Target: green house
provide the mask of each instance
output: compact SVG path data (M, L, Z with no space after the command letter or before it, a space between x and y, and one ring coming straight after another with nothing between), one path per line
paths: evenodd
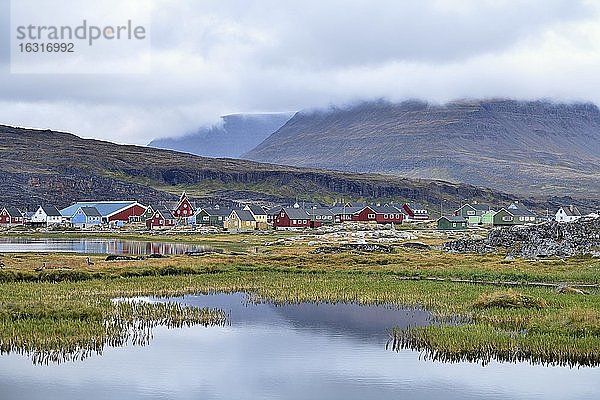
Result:
M476 203L471 204L467 203L457 210L455 212L456 215L466 218L469 226L486 225L493 225L493 215L495 212L490 206L482 204Z
M154 216L154 212L156 209L157 208L150 205L146 208L146 209L144 213L140 216L140 221L144 222Z
M201 225L208 226L223 227L226 218L230 215L232 210L228 208L218 207L213 208L204 208L196 213L196 224Z
M536 214L529 210L523 206L517 203L513 203L508 208L503 208L494 215L493 220L493 226L510 226L517 225L532 224L536 222Z
M468 221L465 217L459 216L441 216L437 221L437 230L466 230L468 227Z

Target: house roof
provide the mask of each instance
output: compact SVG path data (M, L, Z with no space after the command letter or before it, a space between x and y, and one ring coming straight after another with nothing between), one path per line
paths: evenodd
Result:
M412 210L425 210L426 212L426 208L424 207L419 203L407 203L408 207Z
M534 213L522 204L517 202L516 202L505 208L512 214L518 216L535 216L535 213Z
M289 219L295 219L293 220L300 219L306 219L310 217L307 211L303 209L299 208L284 208L284 211L287 215Z
M314 215L329 216L333 216L334 214L332 211L326 208L322 207L318 208L314 208L308 209L306 210L309 215Z
M231 212L235 212L238 217L241 221L255 221L255 219L253 215L250 211L244 210L236 209Z
M229 208L219 207L218 209L212 208L206 208L202 210L206 212L209 216L222 216L226 217L230 215L232 211L233 210Z
M132 206L138 204L140 204L135 201L108 201L104 202L78 202L68 207L61 210L60 214L67 217L72 217L75 213L80 207L92 207L96 208L102 217L107 217L112 215L124 209Z
M14 207L5 207L5 208L8 214L11 218L22 217L23 217L23 215L18 208Z
M400 210L393 206L385 205L387 206L371 206L370 208L378 214L391 214L400 213Z
M333 207L329 210L336 215L344 215L355 214L363 210L366 207Z
M438 219L438 221L442 219L445 219L449 221L450 222L464 222L468 221L463 217L459 216L455 216L451 215L453 216L443 216Z
M85 215L89 217L101 217L101 215L99 211L94 207L81 207L81 209L84 214Z
M45 214L52 217L62 216L61 212L54 206L52 205L43 205L41 207Z
M280 209L285 208L282 206L276 206L271 208L266 211L267 215L268 215L272 216L277 214L282 210Z
M561 208L567 216L580 216L582 215L576 206L570 205L571 206L566 206L560 207L559 211Z
M159 210L155 210L160 213L163 218L167 220L174 220L175 218L173 214L170 210L166 209L157 209Z
M252 214L257 215L265 215L267 214L263 208L257 205L247 205L247 207Z

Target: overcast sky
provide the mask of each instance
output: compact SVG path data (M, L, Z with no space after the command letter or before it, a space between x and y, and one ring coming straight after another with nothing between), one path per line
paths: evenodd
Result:
M600 0L312 0L292 1L268 0L140 0L140 4L151 4L151 72L139 74L10 74L10 0L0 0L0 124L64 130L81 135L125 143L145 144L155 137L177 136L218 120L219 115L241 112L288 111L381 98L396 100L415 98L438 102L460 98L507 97L523 99L547 98L562 101L590 101L600 105Z

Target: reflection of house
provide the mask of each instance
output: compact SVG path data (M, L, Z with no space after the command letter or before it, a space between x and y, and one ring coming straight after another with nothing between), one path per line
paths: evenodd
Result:
M224 224L224 228L228 230L237 232L242 231L249 231L257 229L257 223L254 217L251 212L246 210L233 209L230 214L225 220Z
M158 209L154 211L152 218L146 220L146 227L149 229L169 229L176 226L176 219L173 215L171 211L164 209Z
M117 226L121 226L129 222L140 222L142 216L147 209L136 201L105 201L101 202L79 202L61 210L60 212L69 222L77 210L82 207L91 207L96 208L101 215L102 223Z
M32 225L40 225L51 226L60 225L63 221L63 217L60 211L54 206L48 205L44 206L40 206L34 214L31 219Z
M492 225L495 212L490 206L482 204L476 203L471 204L467 203L455 211L455 215L463 217L467 219L468 225L472 226L477 225Z
M99 211L94 207L80 207L75 213L71 219L71 222L74 227L83 229L92 227L97 226L102 224L102 217Z
M274 228L300 228L319 227L323 223L316 221L311 221L311 217L307 211L303 209L299 208L281 208L279 212L275 217L273 224Z
M437 221L437 230L463 230L467 229L467 218L460 216L441 216Z
M421 205L417 203L405 203L402 207L405 212L406 216L406 222L415 221L424 221L429 220L429 215L427 209Z
M536 215L531 211L522 205L518 203L512 203L509 207L503 208L496 213L493 218L493 225L498 226L507 226L516 225L531 224L536 222Z
M0 210L0 226L10 227L15 226L19 226L24 225L24 217L20 210L15 207L5 207Z
M576 221L581 218L581 214L577 207L570 205L571 206L560 207L555 216L555 220L558 222L572 222Z
M231 213L232 209L216 206L213 208L205 208L200 210L196 215L196 224L200 225L209 226L213 226L223 228L225 220Z

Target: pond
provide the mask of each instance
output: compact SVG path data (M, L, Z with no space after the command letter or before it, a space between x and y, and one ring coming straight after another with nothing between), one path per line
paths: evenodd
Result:
M208 399L376 399L392 398L413 399L585 399L598 398L600 391L600 368L574 369L517 363L489 363L485 367L475 363L447 364L423 360L420 354L411 350L393 351L386 348L390 328L431 324L428 313L420 310L350 304L296 304L280 305L251 302L246 294L236 293L187 296L168 300L188 305L223 309L229 316L229 324L209 327L196 326L172 329L156 327L148 346L106 347L101 355L96 354L82 360L36 366L28 356L14 353L0 356L0 391L2 399ZM143 301L165 301L150 298Z
M141 255L157 254L170 255L179 255L189 251L196 251L200 250L202 246L197 246L188 244L159 242L138 241L104 238L42 238L8 237L0 237L0 253L56 253L54 252L65 253L98 254Z

